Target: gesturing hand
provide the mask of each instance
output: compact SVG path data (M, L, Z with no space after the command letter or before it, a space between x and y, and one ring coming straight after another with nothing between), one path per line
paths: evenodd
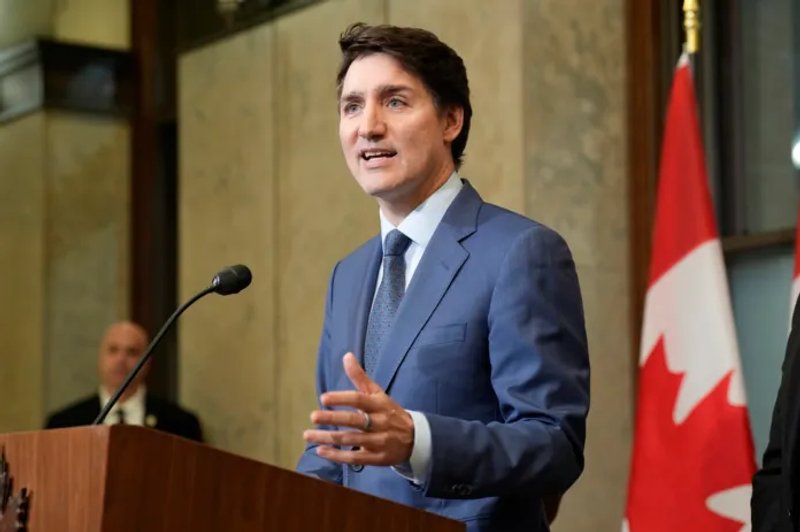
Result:
M325 430L313 429L304 431L303 437L306 442L320 444L315 450L319 456L339 463L390 466L404 463L409 460L414 442L414 425L410 414L394 401L373 381L369 378L352 353L347 353L343 358L343 365L346 374L355 387L355 391L337 391L324 393L320 397L321 404L326 407L349 407L355 410L316 410L311 413L311 420L314 424L349 428L358 430ZM355 447L359 449L347 450L338 449L332 446Z

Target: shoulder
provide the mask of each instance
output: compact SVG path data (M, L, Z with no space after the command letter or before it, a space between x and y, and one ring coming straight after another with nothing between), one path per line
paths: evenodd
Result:
M155 428L180 436L200 442L204 441L202 428L199 418L192 412L181 407L174 402L153 395L148 393L146 399L146 415L155 417Z
M478 212L477 227L479 231L494 231L500 234L504 234L512 236L526 231L535 230L553 231L539 222L515 212L494 204L484 202L481 206Z
M484 202L478 213L476 231L471 238L472 242L465 241L465 246L472 245L480 248L481 252L491 254L497 257L503 257L513 251L529 255L538 262L545 263L560 262L565 259L571 260L571 253L565 239L553 229L537 221L499 206Z
M51 414L46 423L46 428L60 428L91 423L100 411L100 401L97 393L83 398Z
M180 406L174 402L148 393L146 397L146 409L162 416L168 416L174 418L197 419L197 416L192 412Z

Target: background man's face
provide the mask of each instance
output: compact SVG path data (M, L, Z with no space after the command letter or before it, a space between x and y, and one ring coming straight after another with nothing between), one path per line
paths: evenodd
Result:
M388 203L410 203L414 207L432 192L430 180L449 176L454 167L449 145L460 130L460 124L456 130L437 108L431 95L421 80L404 69L398 61L385 54L373 54L357 59L351 64L343 81L339 108L340 116L339 134L344 156L351 172L361 187L369 194Z
M136 364L146 348L147 342L147 335L140 327L131 323L123 322L111 326L107 331L100 345L98 367L101 383L109 393L113 393L122 383L127 375ZM129 389L133 392L146 375L148 367L145 367Z

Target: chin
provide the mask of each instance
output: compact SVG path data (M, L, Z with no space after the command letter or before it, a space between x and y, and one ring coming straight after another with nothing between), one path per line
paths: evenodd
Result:
M375 179L375 176L363 176L359 181L362 189L370 196L383 198L387 196L391 196L398 187L398 184L386 179Z

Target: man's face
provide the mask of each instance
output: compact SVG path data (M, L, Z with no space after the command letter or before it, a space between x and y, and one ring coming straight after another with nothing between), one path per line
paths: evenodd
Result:
M100 345L98 367L101 383L109 393L113 393L122 383L127 375L136 364L146 348L147 336L141 328L131 323L123 322L111 326L107 331ZM144 367L138 378L131 385L130 392L133 392L146 375L148 367Z
M422 80L405 70L398 61L388 55L378 53L360 57L351 64L343 80L339 108L340 117L339 132L343 152L350 171L364 191L378 199L378 203L405 207L409 211L423 201L447 179L455 168L449 146L461 130L463 112L460 108L440 112Z

